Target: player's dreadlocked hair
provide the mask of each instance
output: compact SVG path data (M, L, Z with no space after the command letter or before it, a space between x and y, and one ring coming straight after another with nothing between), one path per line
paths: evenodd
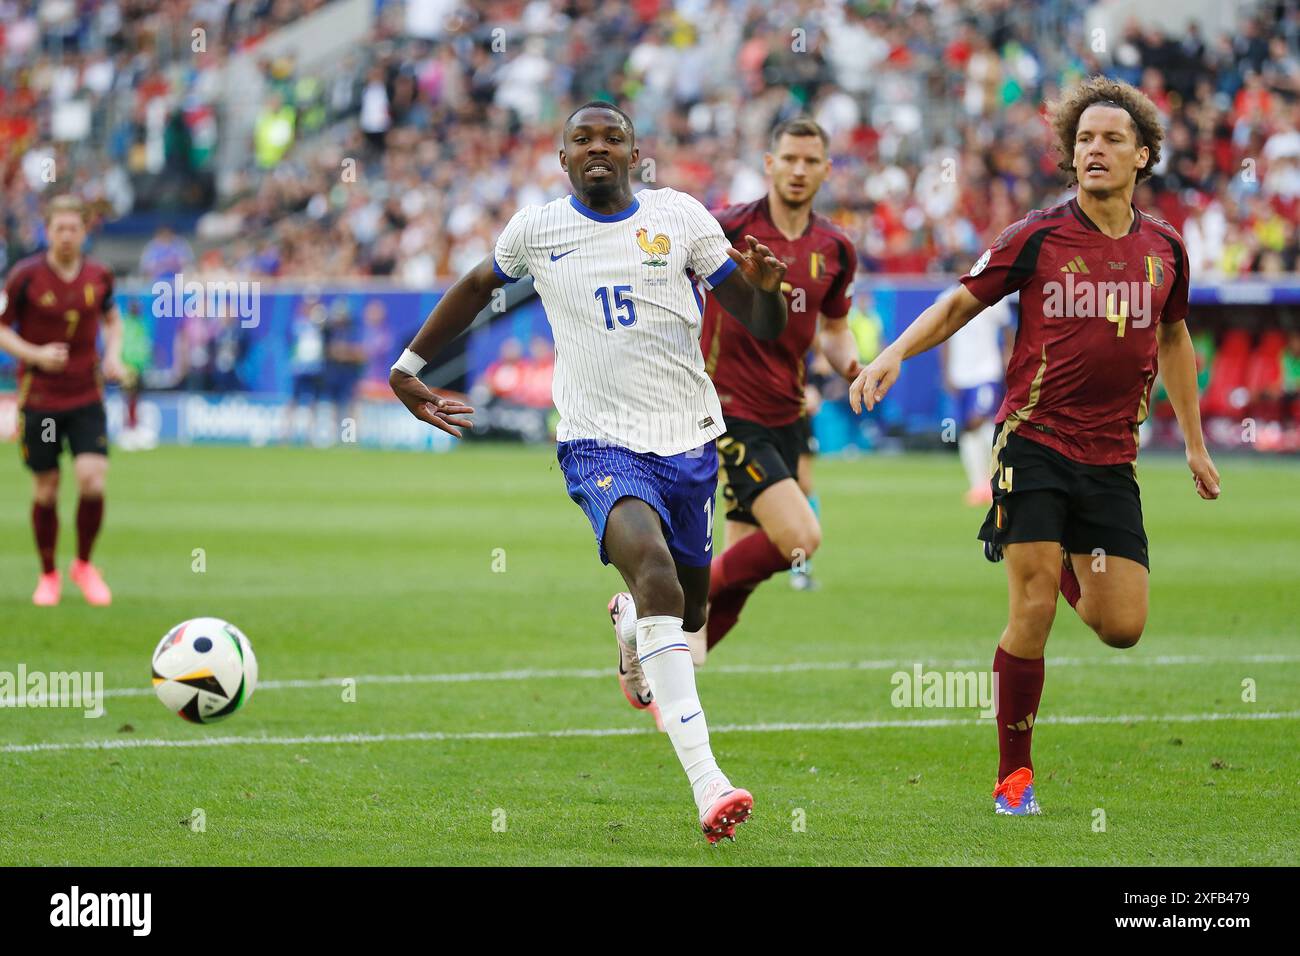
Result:
M1083 112L1091 106L1100 105L1122 109L1129 114L1136 134L1138 147L1146 146L1151 151L1146 166L1137 170L1136 181L1141 182L1152 175L1152 171L1159 161L1164 133L1157 108L1147 96L1130 84L1100 76L1092 76L1063 94L1059 99L1048 104L1048 112L1062 158L1057 167L1066 173L1069 185L1079 182L1072 164L1078 123Z
M635 144L635 131L633 123L629 115L618 106L610 102L602 100L594 100L584 103L571 112L566 120L564 131L566 136L574 117L583 110L590 108L597 108L611 111L620 116L626 125L631 144Z

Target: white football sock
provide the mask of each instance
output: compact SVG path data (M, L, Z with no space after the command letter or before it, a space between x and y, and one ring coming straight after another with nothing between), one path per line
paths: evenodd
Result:
M979 443L979 429L973 432L963 432L957 439L957 452L962 461L962 466L966 471L966 485L970 488L977 488L988 481L988 476L984 469L983 462L983 450Z
M986 419L974 432L978 437L978 446L981 450L979 487L987 486L991 478L992 470L992 447L996 428L994 422Z
M711 751L707 725L697 694L693 665L683 631L681 618L669 616L644 617L637 621L637 646L643 669L655 699L659 706L662 720L690 783L701 814L707 809L702 803L705 790L717 779L727 780L718 767Z

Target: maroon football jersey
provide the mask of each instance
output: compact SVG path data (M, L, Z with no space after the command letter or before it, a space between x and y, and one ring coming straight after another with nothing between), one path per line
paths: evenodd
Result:
M714 213L728 239L741 251L749 250L744 235L752 235L789 266L781 288L787 297L788 324L775 341L760 341L725 311L712 294L707 295L702 324L701 344L706 370L714 382L724 414L774 427L791 423L804 412L804 360L816 333L819 313L835 319L848 315L856 266L856 251L847 236L824 217L813 213L804 234L793 240L787 239L771 221L767 196L752 203L729 207Z
M1082 464L1104 465L1132 462L1137 454L1137 426L1147 417L1151 384L1157 372L1157 322L1181 322L1188 312L1188 258L1181 238L1171 226L1136 209L1129 233L1115 240L1102 233L1073 199L1053 207L1036 211L1006 229L961 280L971 294L988 306L1018 290L1020 294L1020 320L1007 375L1007 390L996 421L1006 423L1003 436L1014 430Z
M97 338L103 314L112 307L113 277L108 267L85 257L74 280L65 281L49 265L43 252L19 261L8 274L0 307L0 321L14 329L25 340L36 345L60 342L68 344L68 361L62 372L50 373L19 363L18 407L47 411L61 411L103 400L98 365Z

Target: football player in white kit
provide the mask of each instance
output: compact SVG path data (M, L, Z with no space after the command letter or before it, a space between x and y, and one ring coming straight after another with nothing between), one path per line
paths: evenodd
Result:
M992 504L992 493L989 481L995 417L1003 398L1005 371L1010 349L1010 336L1002 342L1002 330L1014 324L1010 306L1012 297L984 310L951 337L942 347L944 385L957 399L958 450L968 481L965 501L971 506Z
M788 312L780 287L787 266L750 236L746 252L735 250L705 207L690 195L666 188L631 193L630 168L640 160L631 119L614 105L598 100L577 108L565 125L559 159L574 193L540 206L526 206L512 216L490 256L447 290L390 374L393 390L415 417L459 437L473 409L435 395L417 378L425 363L469 326L500 286L531 274L553 331L556 348L553 396L560 417L557 454L570 494L592 524L602 562L615 564L635 601L637 618L616 629L620 651L620 680L634 705L655 706L691 784L702 829L710 843L729 837L752 810L753 796L729 783L712 754L684 629L694 632L705 625L717 468L714 438L725 431L719 401L705 370L698 342L702 307L688 272L704 280L730 314L760 339L775 339L785 327Z

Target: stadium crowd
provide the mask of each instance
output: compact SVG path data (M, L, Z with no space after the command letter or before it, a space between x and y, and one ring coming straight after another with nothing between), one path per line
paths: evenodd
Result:
M441 0L380 1L373 40L325 77L297 76L293 60L265 61L267 96L231 201L210 210L199 223L199 237L217 245L197 263L206 273L304 277L385 276L417 287L460 272L485 255L505 218L520 204L545 201L568 188L555 160L557 126L573 104L598 95L624 103L637 122L645 182L689 190L714 207L762 193L761 155L769 128L790 115L809 112L830 132L835 171L819 203L857 242L865 269L889 273L960 272L1003 224L1055 199L1064 189L1041 104L1075 77L1102 71L1142 86L1169 119L1166 157L1136 199L1183 231L1198 274L1223 276L1296 270L1300 187L1300 9L1263 3L1235 34L1204 38L1195 24L1173 37L1154 22L1129 22L1121 36L1098 38L1085 29L1082 8L1055 0L1027 7L1004 0L887 4L690 0L607 5L588 0L456 4ZM53 145L57 114L70 103L89 102L93 119L85 135L108 145L102 161L75 165L74 187L113 215L131 209L141 174L175 167L182 175L206 168L218 129L210 78L228 51L250 48L277 26L322 5L320 0L68 3L46 0L0 32L5 78L0 100L0 168L5 194L4 237L10 257L39 243L40 159L76 147ZM189 27L196 22L213 26L211 57L188 56ZM126 96L130 109L100 109L100 101Z
M205 224L212 233L263 237L234 243L222 262L232 269L291 275L379 275L416 285L461 272L486 254L504 219L520 204L545 201L569 188L555 161L557 127L571 104L599 95L626 104L637 122L645 182L687 189L715 207L762 194L761 155L769 128L789 115L811 112L831 134L835 172L820 203L856 240L866 269L886 273L961 272L1000 227L1065 191L1041 104L1075 77L1103 71L1142 86L1170 121L1167 155L1137 200L1183 229L1198 274L1227 276L1296 270L1300 156L1300 61L1296 57L1297 14L1280 24L1266 7L1235 36L1205 41L1194 26L1177 39L1135 22L1098 53L1079 16L1060 3L1039 4L1030 17L997 0L966 14L954 4L902 5L903 12L805 2L782 5L718 3L570 5L570 17L545 2L528 3L513 21L501 15L515 5L461 10L453 29L413 37L416 2L380 17L369 63L347 65L364 78L345 123L251 180L246 195ZM505 52L493 52L491 29L508 21ZM354 183L339 174L349 158L357 163Z
M43 244L41 197L49 189L76 192L89 202L97 218L115 219L138 209L165 206L206 209L216 200L212 179L213 154L220 131L220 69L231 53L253 49L268 34L325 5L325 0L0 0L0 267ZM269 62L262 65L267 74L292 72L292 64Z

